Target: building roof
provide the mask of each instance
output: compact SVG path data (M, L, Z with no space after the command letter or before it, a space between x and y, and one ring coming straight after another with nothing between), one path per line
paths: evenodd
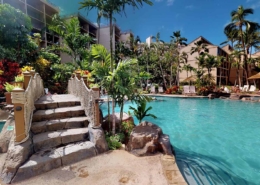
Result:
M200 36L190 42L188 45L192 44L193 43L197 40L201 40L205 41L206 44L215 45L213 44L205 38L202 36Z

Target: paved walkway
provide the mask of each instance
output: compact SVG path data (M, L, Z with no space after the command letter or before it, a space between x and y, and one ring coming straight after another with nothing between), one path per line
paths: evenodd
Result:
M183 180L182 176L178 175L178 168L171 165L175 165L174 164L171 157L169 158L165 157L161 154L157 154L153 156L141 157L137 157L123 150L114 150L98 156L84 160L74 164L53 170L41 175L16 184L23 185L58 185L62 184L66 185L77 184L84 184L107 185L121 185L125 184L130 185L165 185L169 184L182 185L186 185L185 181Z

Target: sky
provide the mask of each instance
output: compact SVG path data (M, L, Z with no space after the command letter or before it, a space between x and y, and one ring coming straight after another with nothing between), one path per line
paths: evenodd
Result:
M160 35L160 39L166 42L170 41L174 31L181 31L182 36L188 39L187 43L189 43L200 36L204 37L215 45L218 45L227 39L223 32L225 25L231 22L231 11L236 9L241 5L245 8L254 8L254 14L247 16L249 20L260 23L260 0L152 0L154 6L145 5L134 10L132 7L126 7L126 17L123 12L121 15L115 15L116 20L116 24L120 27L121 31L131 30L135 36L139 36L143 43L148 36L155 36L159 31ZM62 16L78 12L79 4L82 0L48 0L60 8ZM86 10L80 10L80 13L89 20L94 23L96 23L97 11L95 10L89 12ZM108 20L102 20L102 25L108 25Z

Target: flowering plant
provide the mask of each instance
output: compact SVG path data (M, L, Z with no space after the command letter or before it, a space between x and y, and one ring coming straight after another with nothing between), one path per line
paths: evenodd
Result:
M4 85L6 82L10 82L14 81L14 77L20 73L19 64L15 62L7 60L0 60L0 91L3 91L4 89L3 83Z
M21 70L23 71L21 72L29 71L33 70L33 67L29 66L24 66Z
M167 94L176 94L180 93L180 87L178 86L173 86L169 88L166 88L168 89L164 92Z

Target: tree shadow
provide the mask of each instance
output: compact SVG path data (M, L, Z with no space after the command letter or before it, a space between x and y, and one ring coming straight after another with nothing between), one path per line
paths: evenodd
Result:
M239 176L233 172L226 161L219 157L213 156L208 156L193 152L188 152L178 148L174 147L175 154L176 158L176 161L180 171L188 184L193 185L226 185L258 185L253 179L247 179L249 178Z

